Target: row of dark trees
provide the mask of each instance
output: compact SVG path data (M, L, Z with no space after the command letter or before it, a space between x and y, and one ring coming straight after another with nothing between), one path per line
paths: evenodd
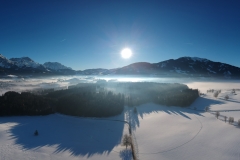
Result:
M153 95L150 93L145 93L149 95L143 96L134 94L129 96L125 100L126 105L131 106L137 106L146 103L153 102L157 104L169 106L176 106L185 107L191 105L199 95L198 90L187 89L182 91L177 91L162 93L156 94L158 95Z
M76 93L64 96L64 97L59 98L56 110L57 112L69 115L79 116L88 117L105 117L117 115L121 113L123 111L124 107L124 97L121 96L121 94L112 94L114 93L110 91L106 92L107 91L103 92L90 92Z
M44 115L58 112L63 114L87 117L106 117L120 114L124 110L124 105L133 106L137 106L146 103L153 102L159 104L171 106L189 106L198 96L198 90L193 90L182 84L166 84L145 82L129 83L124 83L110 82L108 83L100 83L90 84L82 83L65 90L63 90L45 93L42 95L37 95L26 92L21 93L13 92L8 92L0 97L0 116L15 115Z
M198 90L189 89L186 85L174 83L176 84L173 84L152 83L141 82L143 83L135 83L133 87L132 85L129 90L129 93L125 100L126 105L131 106L137 106L146 103L153 102L157 104L165 105L170 106L179 106L184 107L188 106L194 102L197 97L199 97L199 93Z
M119 93L114 93L111 91L103 90L99 91L98 88L101 87L97 84L92 83L90 84L82 83L84 84L79 84L75 87L71 87L70 89L51 92L47 95L48 98L53 99L57 99L57 103L56 112L57 112L69 115L88 117L105 117L117 115L121 113L123 111L124 107L124 95Z
M28 92L19 93L11 91L10 91L1 96L0 97L0 116L4 116L21 115L45 115L49 114L54 113L54 111L55 103L53 99L50 99L45 97L32 94Z

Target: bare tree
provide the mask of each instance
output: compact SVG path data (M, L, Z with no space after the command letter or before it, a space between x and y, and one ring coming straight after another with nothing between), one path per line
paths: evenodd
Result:
M122 145L127 147L126 148L126 150L128 146L131 145L132 142L131 137L130 135L125 134L123 137L122 141Z
M208 112L209 111L209 107L207 107L209 106L205 107L205 111Z
M225 123L227 120L227 116L224 116Z
M218 110L215 114L215 115L217 118L217 120L220 114Z
M218 97L219 93L219 91L215 91L217 92L214 92L213 96L216 98Z
M229 98L228 94L227 96L226 94L224 98L226 99L224 100L226 100L230 99Z
M205 96L204 92L203 94L199 89L198 92L199 96Z
M228 122L229 120L229 124L232 124L234 122L234 118L233 117L229 117Z
M214 89L211 89L207 90L207 93L210 93L208 92L213 93L214 91Z

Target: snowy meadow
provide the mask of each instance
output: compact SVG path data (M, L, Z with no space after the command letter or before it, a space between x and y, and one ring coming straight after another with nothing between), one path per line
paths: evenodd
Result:
M94 83L101 79L108 81L121 82L147 82L170 83L181 83L186 84L189 88L198 89L203 94L188 107L166 106L149 103L136 106L136 113L133 107L125 106L124 111L120 114L116 116L105 118L88 118L68 116L60 114L53 114L45 116L22 116L0 117L0 160L23 159L29 160L36 159L46 160L51 159L66 159L113 160L117 159L122 160L132 159L132 154L131 147L127 148L121 144L122 138L124 134L129 134L129 128L128 123L131 127L132 137L136 159L147 160L155 160L160 159L173 160L177 159L186 160L190 160L194 159L199 160L205 159L222 160L236 160L240 159L240 142L239 138L240 132L240 128L237 123L240 118L240 80L216 80L203 78L199 80L189 78L183 79L148 77L86 76L58 77L40 78L20 78L13 76L0 79L0 95L8 91L15 91L20 92L33 90L37 91L45 89L62 90L79 83ZM224 121L223 116L230 117L234 117L234 123L230 124ZM214 98L214 92L206 93L208 89L221 90L218 96ZM34 136L34 130L38 130L40 136ZM214 115L217 111L222 115L218 118ZM235 88L235 93L231 92ZM229 99L224 98L228 95ZM206 108L210 109L206 112Z

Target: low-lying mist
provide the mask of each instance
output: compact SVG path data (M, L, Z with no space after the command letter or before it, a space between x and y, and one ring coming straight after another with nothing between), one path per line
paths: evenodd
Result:
M59 90L66 89L70 86L75 85L79 83L95 83L101 80L105 80L109 82L146 82L169 83L180 83L188 85L191 89L198 89L202 92L207 92L205 91L212 88L217 89L227 89L240 88L240 80L224 79L217 79L200 77L198 78L191 78L193 77L185 78L164 77L148 76L119 76L115 75L109 76L64 76L42 77L18 77L12 75L4 78L0 78L0 94L3 94L8 91L12 91L21 92L26 91L46 89L50 89Z

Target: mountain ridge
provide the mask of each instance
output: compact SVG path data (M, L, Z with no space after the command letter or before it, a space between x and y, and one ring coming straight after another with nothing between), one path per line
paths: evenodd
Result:
M60 64L62 63L56 62L46 62L42 65L49 69L56 70L56 71L59 70L64 69L68 69L72 70L72 68L71 67L67 67L67 66Z
M109 69L98 68L94 69L78 70L73 70L72 68L65 66L58 62L46 62L43 64L38 63L34 61L29 57L15 58L8 59L0 54L0 75L13 74L21 75L22 74L29 74L52 75L153 75L158 76L191 77L195 76L200 77L212 77L235 78L240 78L240 68L232 65L220 62L216 62L209 60L205 58L193 57L182 57L175 59L171 59L159 62L158 63L140 62L133 63L119 68Z

